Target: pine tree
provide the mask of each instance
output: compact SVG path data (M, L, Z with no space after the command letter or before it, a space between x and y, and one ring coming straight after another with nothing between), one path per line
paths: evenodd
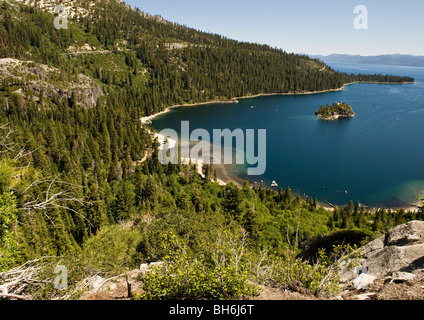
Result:
M134 187L129 181L123 181L120 183L120 187L115 200L113 204L112 214L114 218L115 222L124 221L130 217L133 212L135 199Z
M293 200L293 199L290 187L287 187L287 188L283 196L283 199L282 199L285 205L290 205Z
M87 200L88 204L85 211L87 215L87 219L89 222L88 229L90 233L95 234L99 231L101 227L107 225L108 221L105 204L101 199L99 194L98 189L96 182L91 179L89 183L88 189L86 195Z

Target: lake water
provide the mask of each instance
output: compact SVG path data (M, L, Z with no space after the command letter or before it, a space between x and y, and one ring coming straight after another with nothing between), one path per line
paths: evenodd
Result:
M190 121L190 129L203 128L210 132L214 129L267 129L267 170L261 177L247 175L245 166L234 166L233 173L252 182L263 180L266 187L274 180L283 188L289 186L294 192L339 205L345 204L350 200L357 201L368 206L383 207L399 207L416 201L417 197L424 189L424 68L345 64L330 64L334 69L351 73L378 73L411 76L416 80L416 84L351 84L341 91L310 95L280 96L271 96L247 99L241 99L238 104L211 104L193 107L184 107L178 108L153 120L153 126L157 131L167 128L173 128L178 132L182 121ZM352 106L356 114L355 118L332 121L319 120L313 113L323 104L330 104L341 100Z

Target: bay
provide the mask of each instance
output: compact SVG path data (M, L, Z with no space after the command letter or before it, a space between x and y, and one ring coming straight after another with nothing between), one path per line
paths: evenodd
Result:
M308 95L289 95L267 96L239 100L239 103L209 104L193 107L184 107L176 108L154 119L152 125L156 132L169 127L179 132L182 121L189 121L191 130L199 128L207 129L211 134L213 129L267 129L267 170L261 177L247 175L246 166L234 165L231 172L244 180L248 180L252 183L263 180L264 185L269 186L274 179L282 188L290 187L294 193L315 198L320 201L338 205L346 204L349 200L373 207L385 207L398 208L416 202L418 196L424 189L424 68L392 66L346 64L329 64L333 68L342 72L371 74L378 73L415 77L416 84L375 84L359 83L348 85L341 91L330 92ZM332 121L319 120L313 113L323 104L331 104L338 101L342 101L351 105L356 114L355 118Z

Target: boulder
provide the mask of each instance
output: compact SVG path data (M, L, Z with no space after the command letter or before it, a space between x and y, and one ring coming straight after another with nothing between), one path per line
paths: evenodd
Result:
M368 275L370 274L361 273L358 277L353 280L353 287L357 290L359 290L364 289L364 290L368 289L371 284L376 280L376 277L374 276Z
M424 221L412 221L405 224L397 226L389 231L384 235L372 241L361 248L361 252L364 258L361 262L362 268L366 269L368 275L380 279L384 279L388 277L399 280L412 277L404 273L417 274L422 274L421 270L424 269ZM352 283L355 279L360 285L361 275L356 270L347 268L342 266L340 274L341 281L345 283Z
M368 257L363 263L363 266L368 267L368 273L379 278L383 278L390 275L394 272L399 271L406 271L410 272L417 268L422 266L424 255L424 244L419 244L415 245L398 247L400 246L389 246L382 249Z
M34 62L14 59L0 59L0 77L13 79L22 84L18 93L22 96L28 96L37 101L42 92L43 97L47 97L56 102L62 99L71 99L73 91L76 96L77 104L85 108L90 108L94 107L98 104L100 97L104 96L101 86L92 78L83 74L79 74L69 79L57 75L62 75L63 71L54 67Z
M162 262L155 262L151 263L141 264L139 270L140 273L142 278L144 278L147 272L150 271L153 267L162 265L164 263Z
M401 272L397 271L392 274L392 280L390 281L397 283L412 281L416 279L416 275L411 273L405 272Z
M383 249L385 245L385 235L382 236L370 242L361 248L361 252L368 257L369 257Z
M391 245L402 246L414 243L424 243L424 221L411 221L411 222L398 226L388 232L387 237L385 241L386 245Z

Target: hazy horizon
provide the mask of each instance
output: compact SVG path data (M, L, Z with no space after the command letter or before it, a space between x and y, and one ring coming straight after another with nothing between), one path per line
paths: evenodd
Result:
M264 0L259 3L251 0L216 1L212 2L205 1L185 0L176 2L169 0L124 0L134 8L138 7L141 11L154 15L158 14L167 20L202 31L219 34L235 40L269 45L289 52L313 55L347 54L352 55L372 56L390 54L404 54L420 56L424 56L424 43L416 40L421 38L424 33L424 21L421 16L424 11L424 1L416 0L395 1L391 0L380 2L369 0L349 0L341 1L335 0L313 1L309 0L287 1ZM359 5L364 5L368 10L368 29L364 30L354 29L354 19L359 15L354 13L354 8Z
M303 54L318 56L323 56L325 57L333 55L347 55L351 56L368 57L388 56L393 56L397 55L402 56L424 57L424 54L422 55L405 54L395 53L382 54L368 55L355 54L343 53L333 53L322 55L323 54L318 54L300 53Z

